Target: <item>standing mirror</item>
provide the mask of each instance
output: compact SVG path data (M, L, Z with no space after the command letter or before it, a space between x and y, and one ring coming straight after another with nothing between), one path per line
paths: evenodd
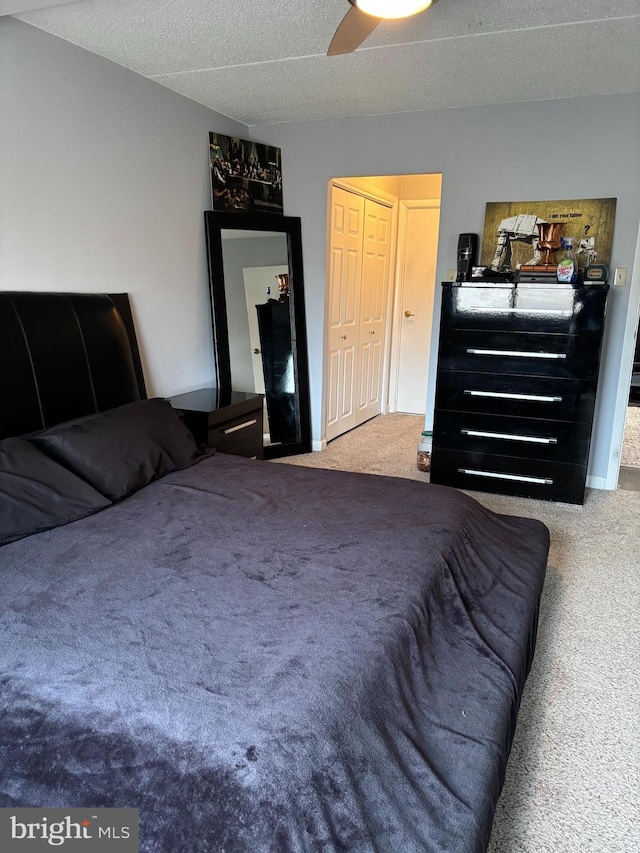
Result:
M299 218L265 214L205 212L217 386L222 398L236 392L264 394L264 458L273 458L307 452L311 450L308 369L300 222Z

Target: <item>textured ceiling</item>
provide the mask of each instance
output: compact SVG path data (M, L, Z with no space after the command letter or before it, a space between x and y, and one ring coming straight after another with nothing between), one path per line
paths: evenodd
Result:
M335 30L349 6L347 0L78 0L17 15L24 21L111 60L249 126L463 106L640 91L640 0L440 0L419 16L399 22L383 22L353 55L326 57L326 51ZM18 12L20 1L32 9L35 0L1 0Z

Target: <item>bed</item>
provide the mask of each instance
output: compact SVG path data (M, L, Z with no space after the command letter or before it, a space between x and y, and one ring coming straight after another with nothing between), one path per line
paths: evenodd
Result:
M199 449L177 413L163 399L147 399L127 296L0 293L0 374L26 355L11 417L0 420L0 498L21 482L32 502L25 521L14 512L0 552L2 594L0 664L0 807L136 807L140 815L140 850L147 851L265 851L483 851L487 847L526 678L533 659L540 599L548 551L548 530L535 520L496 515L457 490L413 481L250 460ZM53 520L37 514L32 494L46 496ZM15 474L24 452L24 478Z

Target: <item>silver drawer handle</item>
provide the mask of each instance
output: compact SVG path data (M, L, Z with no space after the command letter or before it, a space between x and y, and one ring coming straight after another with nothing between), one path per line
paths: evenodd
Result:
M551 396L537 395L482 391L465 389L463 393L471 396L495 398L506 399L522 400L540 402L562 402L563 398L560 396Z
M544 485L553 485L553 479L549 478L540 478L521 475L516 475L499 473L463 468L459 468L457 473L461 473L474 476L485 477L523 482Z
M460 432L464 435L473 435L479 438L504 438L510 441L527 441L531 444L558 444L558 438L544 438L534 435L516 435L506 432L483 432L477 429L461 429Z
M230 434L248 427L253 425L257 423L257 419L255 418L251 420L235 426L222 430L221 431L226 435Z
M493 438L524 442L527 443L535 443L553 445L557 445L557 438L553 438L531 436L512 434L506 434L465 429L461 429L461 434L477 437Z
M529 314L551 316L549 315L564 316L572 316L573 311L564 309L541 309L529 308L507 307L494 307L490 308L472 307L466 310L473 312L486 313L506 313Z
M535 352L523 351L510 351L487 349L483 349L467 348L466 352L469 354L480 355L505 356L512 356L528 358L539 358L562 359L566 359L567 355L563 353Z

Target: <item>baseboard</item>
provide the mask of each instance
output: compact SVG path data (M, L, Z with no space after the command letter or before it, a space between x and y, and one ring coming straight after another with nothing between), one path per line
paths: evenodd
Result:
M316 440L312 440L312 451L322 451L326 449L327 443L326 439L318 441Z
M587 475L586 482L586 487L596 489L611 490L611 487L607 486L607 481L605 477L599 476Z

